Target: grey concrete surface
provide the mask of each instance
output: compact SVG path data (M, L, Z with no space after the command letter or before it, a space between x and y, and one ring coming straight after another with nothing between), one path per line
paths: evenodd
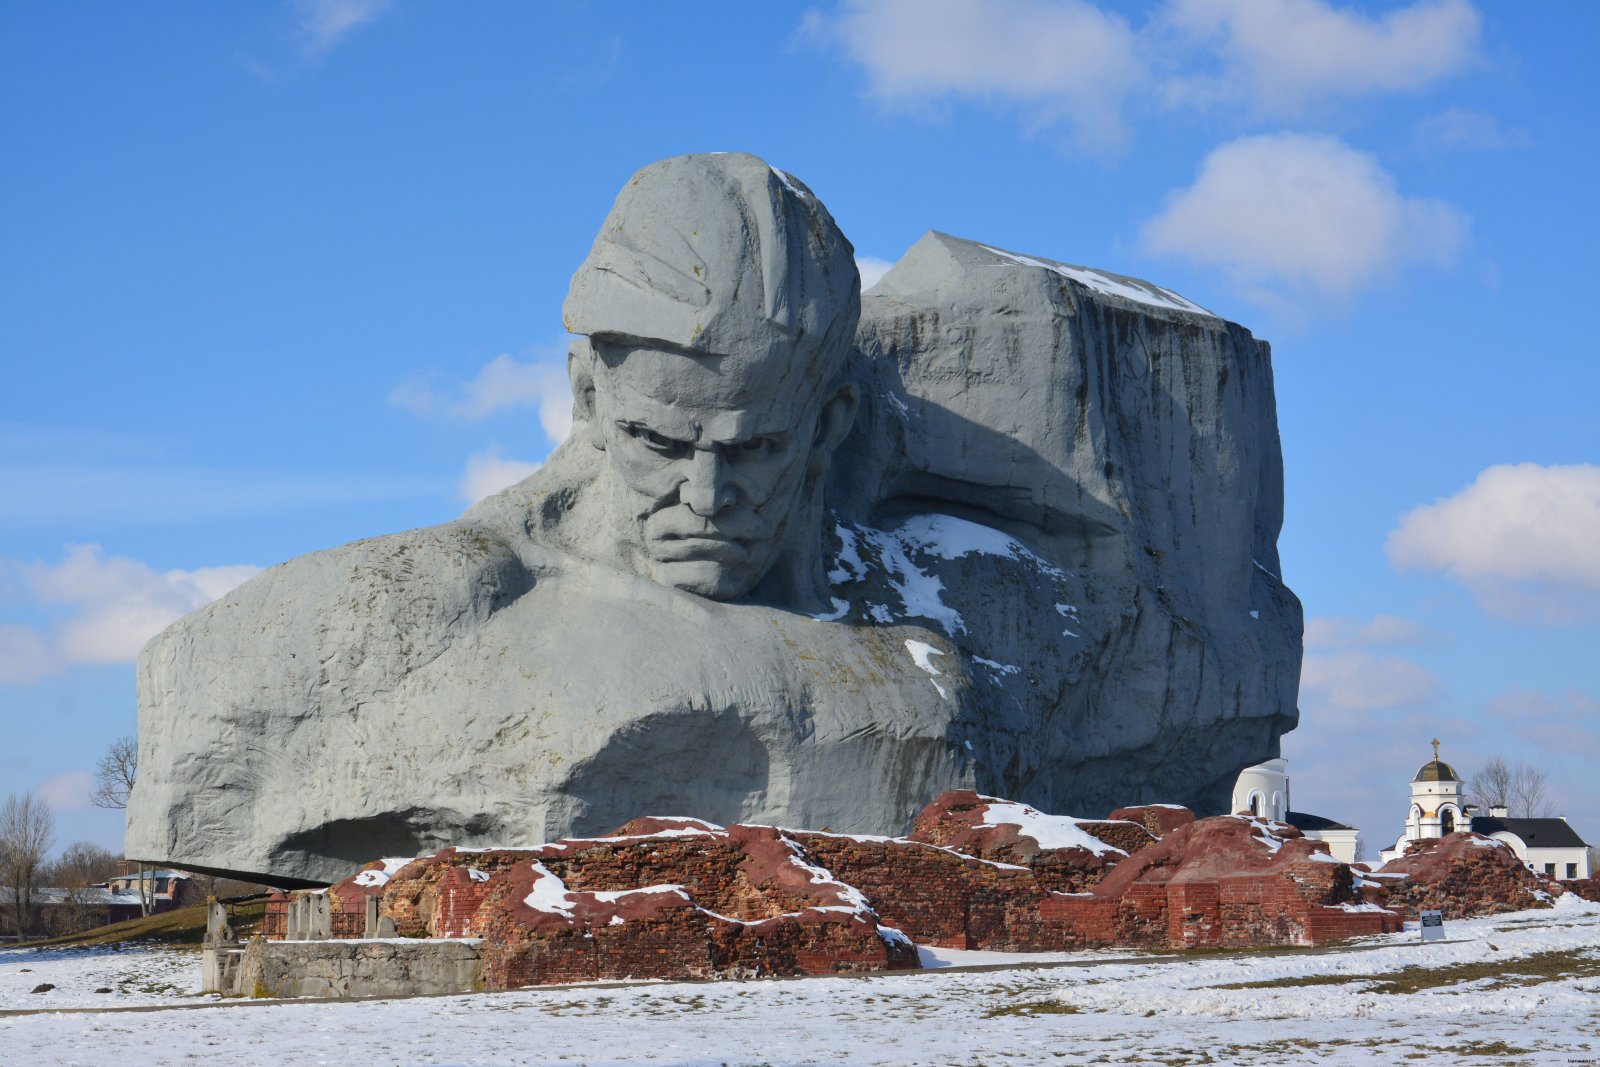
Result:
M561 835L602 833L637 815L665 815L892 833L942 788L973 787L1063 813L1096 816L1117 805L1160 800L1217 812L1238 769L1276 754L1278 736L1295 724L1301 629L1300 604L1277 576L1282 474L1268 348L1243 329L1150 284L928 234L862 299L849 245L810 189L750 155L683 156L645 168L625 188L568 293L575 430L537 473L443 525L358 542L277 565L156 637L139 660L140 780L128 809L128 855L241 874L331 882L368 860L458 845L531 844Z
M257 998L342 998L432 995L470 992L482 990L482 968L478 943L434 939L411 941L332 940L308 942L270 941L255 937L242 950L209 949L205 952L229 955L214 968L219 984L202 991ZM213 970L208 957L205 965L208 977Z

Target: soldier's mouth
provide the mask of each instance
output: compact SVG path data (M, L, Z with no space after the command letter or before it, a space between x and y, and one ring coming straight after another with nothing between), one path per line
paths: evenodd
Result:
M653 554L657 559L666 562L701 561L730 562L749 558L750 548L746 540L710 532L695 534L667 534L652 540Z

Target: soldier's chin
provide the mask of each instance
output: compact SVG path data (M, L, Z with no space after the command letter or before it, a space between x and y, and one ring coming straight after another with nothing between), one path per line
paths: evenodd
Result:
M713 600L731 600L745 595L753 589L760 577L749 564L743 566L712 560L697 559L674 561L655 561L655 579L661 584Z

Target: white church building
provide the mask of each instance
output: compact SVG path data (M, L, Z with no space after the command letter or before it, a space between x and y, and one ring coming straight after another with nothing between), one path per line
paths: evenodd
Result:
M1280 757L1244 769L1236 781L1233 793L1231 811L1237 814L1249 814L1279 822L1289 823L1299 829L1306 838L1326 843L1333 857L1347 863L1355 863L1359 847L1359 832L1356 828L1316 815L1291 810L1287 762Z
M1410 803L1403 833L1392 848L1380 852L1383 864L1404 855L1411 842L1469 830L1507 843L1528 867L1559 879L1579 879L1591 877L1596 871L1596 850L1586 843L1564 818L1509 818L1505 807L1493 807L1487 816L1476 815L1464 796L1464 782L1452 767L1438 758L1439 740L1433 740L1434 758L1420 767L1410 785Z

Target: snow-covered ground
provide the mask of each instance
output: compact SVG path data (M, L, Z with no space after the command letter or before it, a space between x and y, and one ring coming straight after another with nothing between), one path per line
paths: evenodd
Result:
M0 1055L6 1065L138 1063L144 1065L212 1059L229 1064L645 1064L668 1065L771 1064L1355 1064L1421 1062L1461 1064L1600 1064L1600 907L1568 896L1555 909L1445 924L1449 943L1420 945L1415 931L1368 940L1367 948L1159 957L931 953L925 974L754 982L630 984L371 1002L234 1002L189 1011L161 1007L214 1002L191 994L200 979L197 954L164 950L0 951L0 1010L155 1005L155 1010L68 1012L0 1016ZM47 993L28 992L43 981L58 987ZM1003 969L961 970L976 965L1011 964Z
M195 994L201 979L201 956L198 950L108 946L85 949L0 949L0 1010L79 1007L115 1007L197 1001ZM54 985L52 990L36 994L31 991L41 984Z

